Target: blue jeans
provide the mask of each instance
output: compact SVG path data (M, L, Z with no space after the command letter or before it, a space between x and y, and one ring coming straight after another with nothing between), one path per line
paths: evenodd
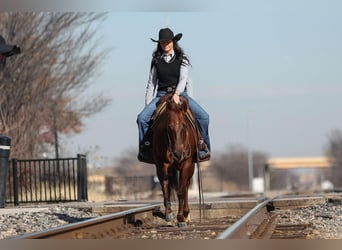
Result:
M156 108L157 103L161 97L167 93L164 91L158 91L156 96L140 113L137 117L137 121L139 132L139 145L141 145L149 127L149 122ZM204 142L206 143L210 150L210 142L208 130L209 124L209 115L194 99L187 95L184 91L181 95L187 98L190 107L201 130Z

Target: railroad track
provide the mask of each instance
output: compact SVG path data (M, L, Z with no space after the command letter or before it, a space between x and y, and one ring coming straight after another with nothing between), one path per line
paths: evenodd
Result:
M154 213L158 212L160 205L149 205L112 214L106 215L91 219L58 227L37 232L25 234L12 239L88 239L107 238L111 236L116 236L120 234L120 231L126 232L131 227L138 227L145 223L148 223Z
M100 239L108 238L113 239L227 239L305 239L310 232L311 223L284 223L279 220L287 211L300 207L307 207L325 203L327 199L322 195L285 195L272 198L262 197L227 199L219 199L206 202L202 212L204 218L200 218L198 204L190 204L191 215L195 215L192 222L187 228L178 228L175 223L167 223L162 218L161 205L157 204L147 205L111 214L101 216L81 222L71 224L39 232L26 234L13 238L14 239Z
M324 206L327 202L331 205L335 203L338 204L342 204L342 198L341 194L330 197L329 194L323 195L308 194L310 195L281 195L257 205L247 213L238 221L221 234L217 239L306 239L308 238L313 239L313 231L316 229L311 221L296 220L296 217L292 215L293 211L308 210L315 206ZM326 216L329 220L334 218L329 215L317 215L322 217ZM340 218L340 216L336 214L336 218Z

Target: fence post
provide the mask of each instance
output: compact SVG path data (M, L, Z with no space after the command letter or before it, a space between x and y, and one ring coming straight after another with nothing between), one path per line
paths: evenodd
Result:
M13 192L14 204L15 206L19 206L19 201L18 184L18 177L17 172L18 174L17 167L17 159L12 159L12 163L13 179Z
M0 136L0 208L4 208L5 207L6 199L6 189L7 179L9 160L10 148L11 140L9 137L5 136Z
M87 183L87 172L86 159L85 155L77 154L77 195L78 193L77 200L80 201L86 201L88 200Z

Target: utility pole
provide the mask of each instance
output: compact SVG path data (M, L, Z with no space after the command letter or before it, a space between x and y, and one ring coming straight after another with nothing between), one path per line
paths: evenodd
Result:
M249 184L249 189L252 193L253 189L253 174L254 176L253 169L253 155L251 143L250 123L250 114L248 109L247 116L247 136L248 154L248 166Z

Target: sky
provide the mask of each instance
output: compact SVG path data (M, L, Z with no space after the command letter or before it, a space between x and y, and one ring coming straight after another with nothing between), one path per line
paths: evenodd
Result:
M184 34L179 43L191 60L190 81L193 97L210 115L209 131L213 154L224 152L229 146L238 144L247 147L251 150L264 152L271 157L293 157L322 156L330 133L335 129L341 129L342 125L342 1L315 1L303 0L301 1L223 1L214 8L210 8L209 1L200 10L187 8L183 12L176 8L138 11L121 10L111 11L97 32L101 35L101 46L110 48L106 60L100 65L96 80L88 90L89 94L101 92L112 99L112 103L102 112L84 120L85 126L82 133L64 140L65 146L69 151L79 153L90 152L88 156L99 164L108 164L117 159L128 150L138 150L138 130L136 122L137 115L144 108L144 97L148 77L151 55L156 45L149 38L157 39L160 28L169 27L175 32Z

